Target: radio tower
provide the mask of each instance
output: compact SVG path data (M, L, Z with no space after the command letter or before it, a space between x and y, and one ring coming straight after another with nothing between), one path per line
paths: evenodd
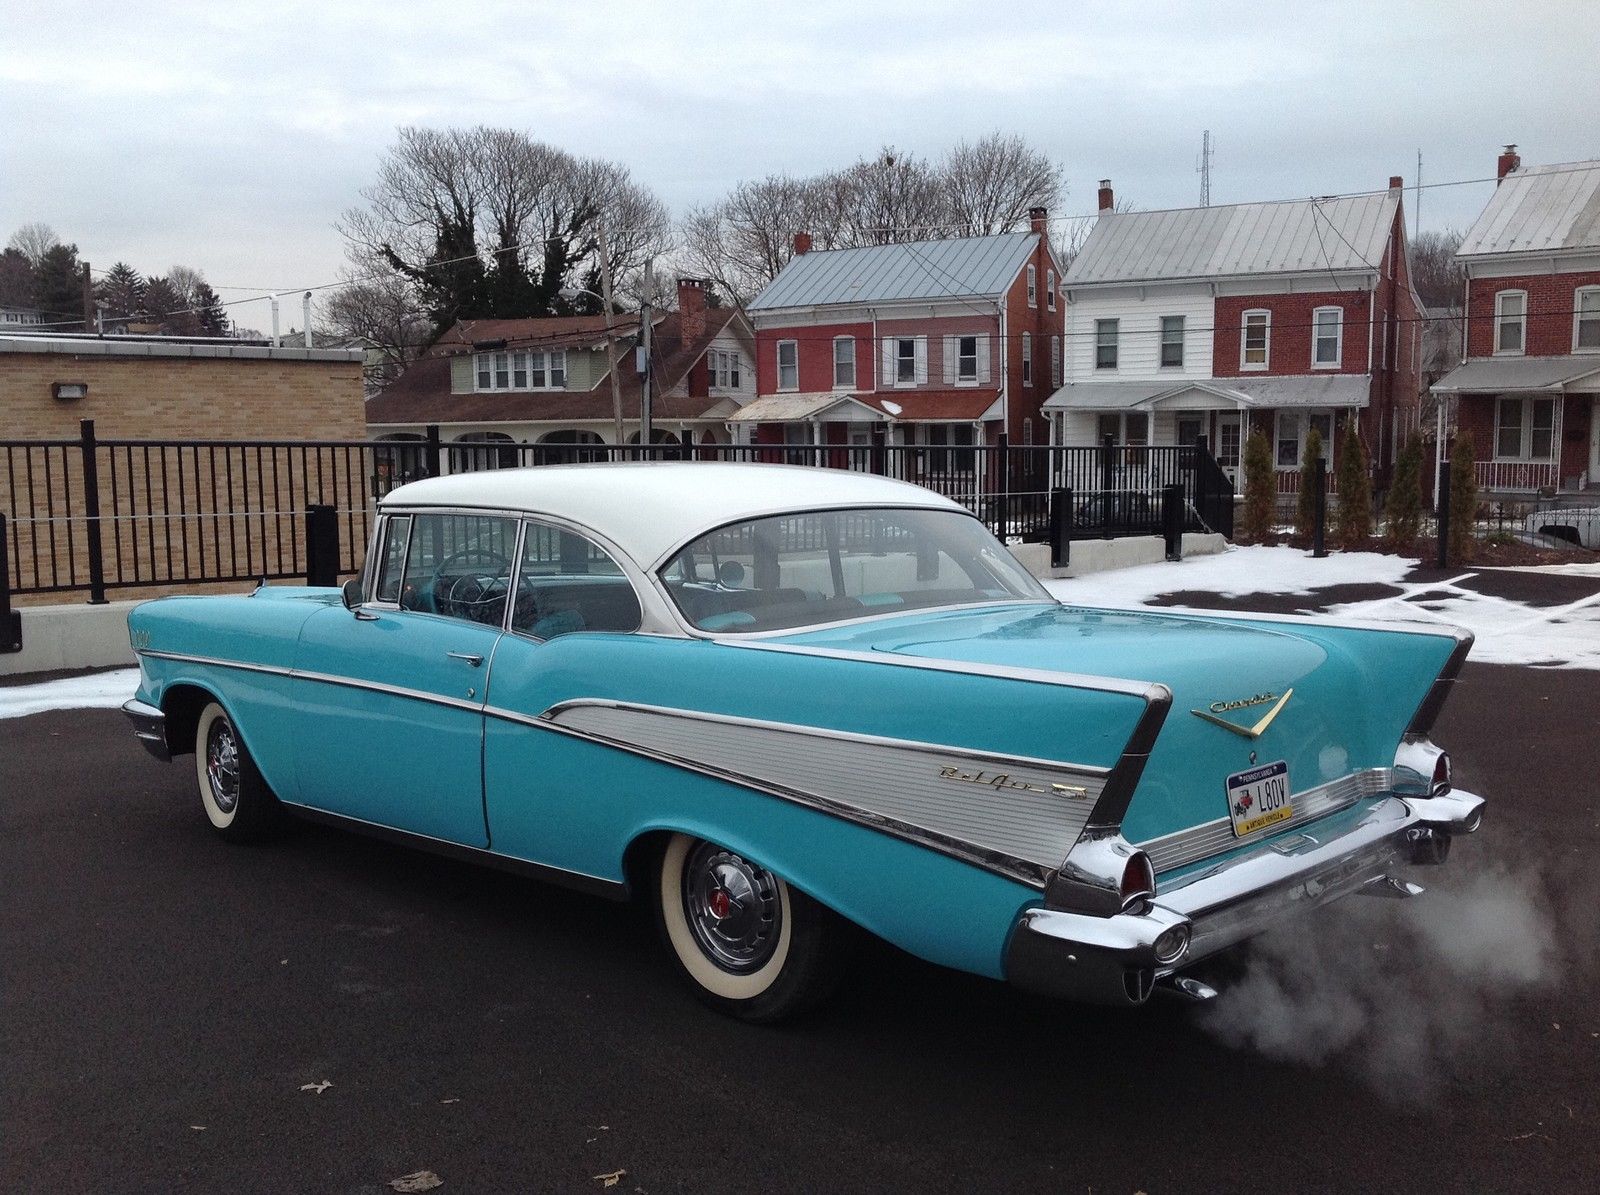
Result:
M1211 200L1211 162L1213 151L1210 133L1207 129L1203 134L1202 149L1197 169L1201 177L1200 206L1209 207Z

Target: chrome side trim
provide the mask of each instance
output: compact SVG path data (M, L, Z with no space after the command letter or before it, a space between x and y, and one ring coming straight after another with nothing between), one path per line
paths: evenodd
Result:
M1394 768L1373 768L1352 773L1321 785L1292 794L1294 812L1291 818L1272 826L1272 836L1345 808L1362 799L1394 791L1398 778ZM1172 870L1260 839L1239 839L1233 835L1230 817L1224 817L1137 844L1148 853L1158 873Z
M278 666L256 664L173 652L146 649L135 654L147 657L202 664L237 670L310 680L337 686L381 693L417 701L475 712L483 712L483 702L453 698L400 686Z
M132 724L134 735L152 756L165 762L171 760L171 753L166 733L166 717L162 710L134 697L120 707Z
M1454 687L1455 682L1475 641L1471 632L1462 629L1457 631L1457 643L1441 672L1419 705L1407 727L1407 736L1427 736Z

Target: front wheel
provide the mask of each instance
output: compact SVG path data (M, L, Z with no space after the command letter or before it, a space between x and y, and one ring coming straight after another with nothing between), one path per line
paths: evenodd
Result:
M710 842L676 833L668 843L660 861L656 906L659 927L675 963L703 1001L730 1015L752 1022L773 1022L790 1017L824 998L837 983L841 926L834 914L766 869L739 854Z
M197 724L195 748L198 787L203 807L212 826L223 838L240 842L256 840L268 834L281 818L281 806L266 784L227 713L219 704L211 702L202 710Z

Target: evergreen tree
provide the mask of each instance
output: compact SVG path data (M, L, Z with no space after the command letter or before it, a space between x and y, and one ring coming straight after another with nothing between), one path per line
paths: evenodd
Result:
M1411 553L1420 530L1422 514L1422 468L1423 452L1421 439L1413 433L1407 440L1399 455L1385 510L1388 540L1394 550L1401 553Z
M28 308L32 306L35 292L34 270L26 255L14 247L6 247L0 254L0 306L19 308Z
M1462 563L1471 559L1474 545L1474 524L1477 508L1477 487L1475 479L1475 446L1470 434L1457 434L1451 453L1450 468L1449 535L1447 549L1447 561Z
M1298 537L1309 540L1313 534L1315 519L1315 487L1318 473L1322 470L1324 447L1320 432L1313 426L1306 439L1299 477L1299 490L1296 509L1295 533Z
M187 304L181 292L165 276L152 276L146 281L144 301L140 313L146 321L157 324L162 334L173 334L183 326L184 310Z
M1245 494L1243 512L1243 524L1246 537L1257 543L1264 541L1271 531L1276 500L1275 485L1275 473L1269 443L1260 428L1251 432L1246 442L1244 454Z
M138 314L144 301L145 281L139 273L125 262L117 261L96 286L96 297L103 306L106 319L121 319Z
M229 332L230 323L220 298L209 284L202 277L195 284L189 296L190 305L193 309L198 334L210 336L226 336Z
M34 306L45 312L45 320L61 331L66 321L81 321L83 310L83 287L81 270L76 245L55 244L43 253L35 270Z
M1368 456L1357 428L1357 420L1353 414L1345 420L1345 432L1338 469L1338 483L1339 497L1337 527L1341 546L1348 550L1360 546L1370 537L1372 529L1372 498Z

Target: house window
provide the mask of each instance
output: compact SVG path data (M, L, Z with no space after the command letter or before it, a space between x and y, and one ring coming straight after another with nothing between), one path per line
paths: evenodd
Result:
M1536 460L1545 461L1554 459L1555 439L1555 398L1507 398L1497 399L1495 443L1496 459Z
M978 336L962 336L957 339L957 360L956 381L961 382L976 382L978 378Z
M549 387L556 389L564 389L566 384L566 349L553 350L548 354L549 368Z
M515 389L526 389L528 384L528 354L519 352L512 354L512 384Z
M1022 385L1029 386L1033 385L1032 336L1029 332L1023 332L1021 339L1021 357Z
M1202 419L1198 415L1178 416L1176 427L1177 444L1181 447L1193 447L1197 442L1199 437L1202 433Z
M914 338L900 338L895 341L895 380L897 384L914 384L916 375L916 342Z
M1238 417L1219 421L1218 432L1218 444L1217 461L1219 465L1228 468L1236 468L1240 463L1242 431Z
M1046 301L1048 310L1055 311L1057 307L1057 295L1056 276L1053 269L1048 269L1046 273Z
M835 388L847 388L856 386L855 341L854 337L838 337L833 340L833 384Z
M1276 461L1278 469L1292 469L1300 467L1304 440L1309 431L1314 428L1321 435L1325 468L1332 469L1333 418L1331 412L1307 412L1279 411L1277 416Z
M740 356L736 351L712 350L707 355L710 385L717 388L738 390L740 386Z
M798 342L793 340L778 341L776 346L777 360L778 390L798 391Z
M494 388L499 389L510 389L509 354L503 352L494 354Z
M1522 354L1525 349L1527 302L1526 291L1503 291L1496 295L1496 318L1495 353Z
M1096 341L1096 350L1095 365L1096 369L1116 369L1118 365L1118 353L1119 319L1099 319L1095 321Z
M1314 368L1336 368L1341 364L1342 346L1342 308L1317 308L1313 314L1313 343L1312 364Z
M1103 412L1097 416L1097 444L1103 444L1108 436L1114 443L1129 446L1144 446L1148 444L1149 434L1149 416L1147 412L1130 411L1125 413Z
M492 389L492 360L489 354L478 354L475 359L477 389L482 390Z
M547 352L504 352L477 354L473 363L477 389L481 391L565 388L565 349Z
M1240 368L1244 370L1263 370L1268 367L1269 355L1270 313L1266 311L1250 311L1244 313L1241 331L1241 345Z
M1575 317L1574 351L1600 351L1600 286L1576 290L1574 299Z
M1037 306L1037 271L1035 266L1031 264L1026 267L1026 281L1027 303L1030 308Z
M1165 367L1182 367L1184 363L1184 348L1185 316L1162 316L1160 322L1160 366Z
M1062 340L1060 335L1051 335L1051 383L1053 387L1058 388L1063 384L1063 363Z

